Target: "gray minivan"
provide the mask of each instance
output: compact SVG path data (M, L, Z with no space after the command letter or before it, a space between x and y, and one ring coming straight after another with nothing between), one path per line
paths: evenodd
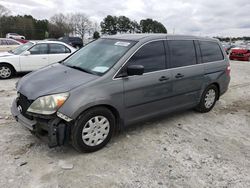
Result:
M62 145L66 142L70 142L76 150L90 152L98 150L108 143L115 131L120 130L130 124L150 118L175 111L193 108L200 112L209 112L214 106L219 97L227 91L230 79L230 67L228 58L218 40L214 39L198 37L160 34L132 34L126 35L108 36L97 40L87 45L61 62L51 65L29 74L20 79L17 84L17 97L14 101L11 110L15 119L36 134L48 134L49 146L52 147Z

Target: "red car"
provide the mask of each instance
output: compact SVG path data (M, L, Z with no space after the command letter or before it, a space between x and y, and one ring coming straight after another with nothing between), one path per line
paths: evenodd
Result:
M229 57L231 61L232 60L246 61L250 61L250 50L246 48L241 48L239 49L232 49Z
M22 43L23 43L23 44L28 42L28 40L22 39L14 39L16 40Z

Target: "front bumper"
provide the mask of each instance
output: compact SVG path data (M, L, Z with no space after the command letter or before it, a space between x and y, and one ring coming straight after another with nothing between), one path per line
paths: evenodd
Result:
M41 132L41 130L47 133L48 137L48 143L49 147L54 147L63 145L67 140L68 142L70 131L70 126L61 119L57 117L51 118L52 119L47 119L39 117L40 118L34 117L32 120L25 117L21 112L21 108L18 108L17 105L16 99L15 99L12 104L11 108L11 112L16 121L18 122L28 129L33 133L38 136Z

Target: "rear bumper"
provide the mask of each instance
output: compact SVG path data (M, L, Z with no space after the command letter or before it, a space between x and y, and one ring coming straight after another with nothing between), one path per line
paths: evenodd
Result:
M11 107L11 112L16 121L18 122L29 130L36 135L40 134L42 130L46 132L48 137L48 143L49 147L54 147L63 145L66 141L68 141L70 130L70 126L64 122L64 121L59 118L56 117L51 119L47 119L37 118L35 116L33 120L27 119L18 109L16 100L14 100Z
M230 60L237 60L244 61L248 61L250 56L237 56L231 55L229 56Z

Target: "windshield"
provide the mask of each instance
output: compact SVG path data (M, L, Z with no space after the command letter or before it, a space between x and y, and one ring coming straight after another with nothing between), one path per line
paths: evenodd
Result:
M18 55L25 51L34 45L32 42L28 42L28 43L21 45L14 49L10 51L12 53L16 55Z
M134 41L129 41L109 39L99 39L84 47L73 55L67 59L63 62L64 65L76 68L78 67L80 71L81 70L85 70L85 72L94 73L92 74L102 75L108 71L135 43Z

